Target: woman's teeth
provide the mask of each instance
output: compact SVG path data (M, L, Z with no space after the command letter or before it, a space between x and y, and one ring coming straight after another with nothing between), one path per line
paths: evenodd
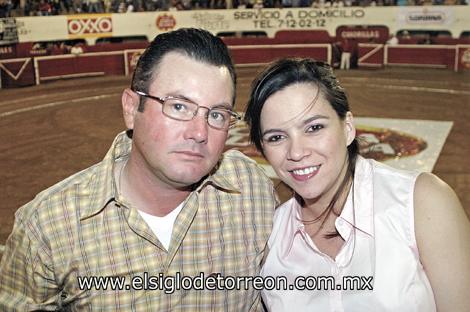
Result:
M318 170L320 166L313 166L308 168L293 170L292 172L296 175L307 175L313 173L313 172Z

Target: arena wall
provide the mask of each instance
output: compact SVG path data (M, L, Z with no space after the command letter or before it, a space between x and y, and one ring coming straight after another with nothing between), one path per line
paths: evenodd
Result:
M457 71L470 70L470 38L466 34L470 33L470 6L428 6L424 7L361 7L318 9L305 8L287 9L187 11L169 12L147 12L127 14L97 14L10 18L0 20L0 68L1 88L36 84L55 79L96 75L125 75L130 73L142 50L154 36L160 33L182 27L200 27L222 36L232 53L235 63L240 66L267 63L278 58L288 56L311 57L333 64L338 61L337 44L344 39L350 40L356 45L354 59L359 67L378 68L385 66L411 66L445 68ZM432 44L418 44L418 38L400 38L401 44L392 46L385 44L390 34L404 30L446 32L448 36L437 36ZM83 45L84 53L77 55L68 54L59 48L58 41L85 40L88 45ZM119 43L97 44L99 38L144 38L144 40ZM36 43L48 43L51 47L45 47Z

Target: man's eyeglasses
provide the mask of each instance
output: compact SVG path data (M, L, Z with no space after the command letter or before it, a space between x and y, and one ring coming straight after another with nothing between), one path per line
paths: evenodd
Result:
M204 108L208 110L206 117L208 125L216 129L221 129L225 130L235 125L237 121L241 120L241 116L229 109L221 107L208 108L208 107L201 106L186 99L170 96L162 98L150 95L144 92L136 90L132 90L139 95L156 101L162 104L162 110L163 114L172 119L183 121L191 121L197 114L199 108Z

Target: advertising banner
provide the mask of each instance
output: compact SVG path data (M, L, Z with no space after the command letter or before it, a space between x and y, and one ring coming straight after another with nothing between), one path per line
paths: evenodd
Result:
M108 37L112 36L113 30L113 24L111 14L93 14L88 15L73 15L67 16L67 28L70 39L78 38L82 38L91 36L94 37Z
M399 26L403 27L410 26L423 26L432 28L441 26L446 25L450 25L454 23L454 19L453 8L447 7L437 6L435 7L426 6L422 7L401 7L398 16L398 22Z
M14 18L2 18L4 19L0 19L0 46L14 44L18 42L18 35L17 30L16 23Z

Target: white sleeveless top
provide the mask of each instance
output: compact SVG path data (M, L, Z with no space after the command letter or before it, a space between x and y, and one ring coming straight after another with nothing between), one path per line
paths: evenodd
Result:
M305 231L301 220L301 208L294 197L276 209L273 230L268 243L270 250L261 273L264 277L279 276L287 281L287 285L294 285L296 278L300 286L307 285L310 290L289 289L286 285L287 290L263 290L262 297L269 311L355 311L359 312L374 311L426 312L436 310L432 289L419 258L414 229L413 198L414 186L418 173L397 170L372 160L357 157L353 191L349 193L344 209L335 222L336 228L346 242L334 260L319 250Z

